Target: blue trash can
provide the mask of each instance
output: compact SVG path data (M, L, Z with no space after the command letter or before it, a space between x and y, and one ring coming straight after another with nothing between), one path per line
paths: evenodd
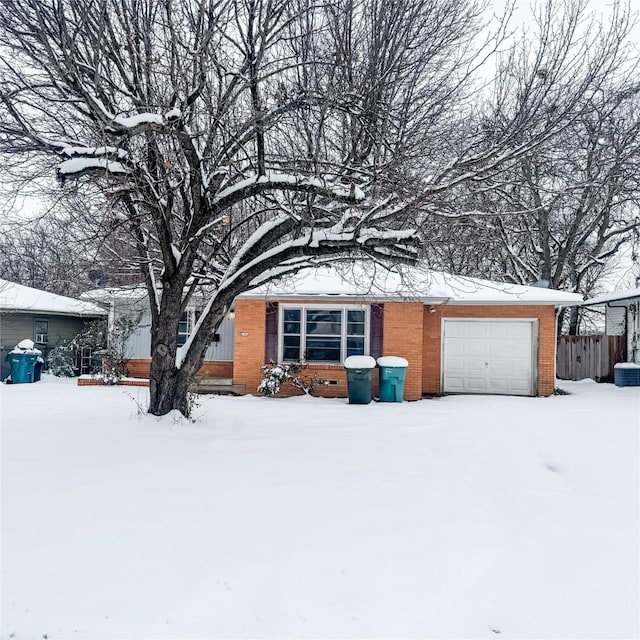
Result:
M377 363L379 368L379 397L381 402L403 402L404 385L408 363L406 359L394 356L384 356L377 359Z
M369 356L350 356L345 359L344 365L346 369L348 394L349 404L369 404L372 399L372 383L373 371L376 365L375 359Z
M34 382L35 366L39 355L31 353L21 353L13 351L6 355L11 367L11 380L13 384L28 383Z

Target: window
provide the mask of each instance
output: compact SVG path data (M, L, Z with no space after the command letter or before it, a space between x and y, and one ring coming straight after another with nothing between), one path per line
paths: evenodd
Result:
M193 329L194 319L194 310L188 310L183 312L180 319L178 327L177 344L178 347L183 346L186 342Z
M329 362L336 363L343 362L347 356L365 354L368 349L367 329L368 321L368 309L355 307L335 307L305 306L293 307L283 306L281 316L280 347L282 361Z
M34 324L35 342L37 344L47 344L49 340L48 321L44 320L40 320L36 319Z

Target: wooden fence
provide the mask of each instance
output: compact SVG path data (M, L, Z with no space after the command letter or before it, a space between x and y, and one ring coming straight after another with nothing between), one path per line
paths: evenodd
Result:
M626 361L626 336L616 336L591 335L589 336L560 336L558 340L556 366L558 378L568 380L578 380L590 378L600 382L613 381L615 363Z

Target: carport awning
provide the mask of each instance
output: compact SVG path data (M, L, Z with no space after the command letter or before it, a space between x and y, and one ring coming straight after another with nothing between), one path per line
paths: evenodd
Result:
M636 288L632 289L624 290L592 298L584 302L582 306L588 306L604 304L610 302L640 299L640 288Z

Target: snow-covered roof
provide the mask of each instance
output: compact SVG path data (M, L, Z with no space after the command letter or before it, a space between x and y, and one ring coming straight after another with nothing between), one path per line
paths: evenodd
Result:
M112 287L89 290L79 296L84 300L102 303L109 303L113 301L129 302L134 303L146 300L147 296L147 292L146 287L140 285Z
M282 298L309 297L346 297L366 300L379 299L398 299L417 300L432 304L444 303L455 304L545 304L559 306L569 306L583 303L583 295L565 291L512 284L459 276L431 270L421 266L413 267L399 266L389 269L378 264L360 262L348 267L328 266L304 270L295 275L262 286L239 297Z
M40 313L86 317L107 316L105 309L93 303L51 293L0 279L0 311L18 313Z
M640 288L635 288L620 291L592 298L584 302L584 306L603 304L610 302L629 299L640 298Z

